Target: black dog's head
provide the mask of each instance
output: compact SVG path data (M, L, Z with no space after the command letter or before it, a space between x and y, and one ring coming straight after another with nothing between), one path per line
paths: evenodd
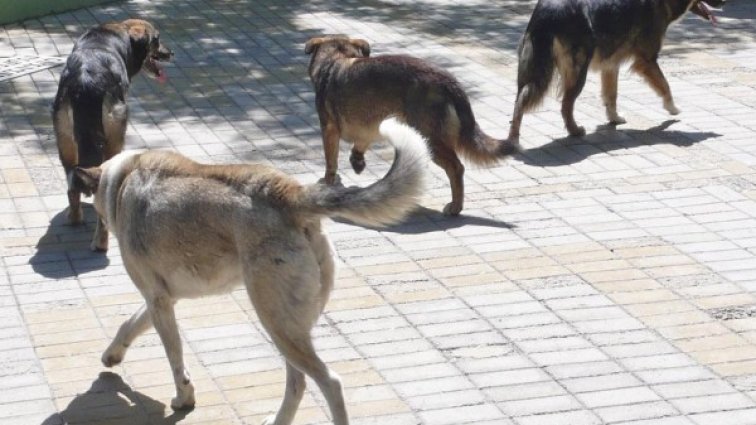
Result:
M129 74L134 74L144 67L150 76L157 79L161 82L166 81L166 74L159 62L164 61L168 61L173 57L173 52L161 43L159 31L150 23L146 21L138 19L129 19L121 22L127 33L131 44L134 70L129 70Z
M704 19L712 23L716 23L716 18L712 10L714 8L720 8L724 6L726 0L695 0L691 6L690 11L700 16Z

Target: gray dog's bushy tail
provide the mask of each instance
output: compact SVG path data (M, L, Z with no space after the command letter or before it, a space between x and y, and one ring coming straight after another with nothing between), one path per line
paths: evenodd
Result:
M387 174L381 179L366 187L348 187L318 183L305 187L300 203L306 209L323 215L341 217L362 225L372 226L393 224L399 221L417 204L417 200L423 192L429 157L425 140L417 131L393 118L389 118L380 125L379 131L396 149L393 163Z

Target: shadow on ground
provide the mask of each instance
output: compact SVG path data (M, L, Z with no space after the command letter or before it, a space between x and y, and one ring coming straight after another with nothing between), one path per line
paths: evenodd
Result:
M679 120L667 120L661 124L645 130L618 130L612 126L607 125L599 127L596 132L582 138L568 137L557 139L545 145L526 150L513 157L528 165L546 167L554 167L574 164L583 160L592 155L599 154L621 149L630 149L642 146L661 144L669 144L679 146L689 146L711 138L721 137L721 133L669 130L667 129Z
M83 204L85 216L85 225L71 226L67 224L67 210L61 211L52 218L46 232L38 241L34 255L30 258L29 262L35 272L48 278L59 279L76 276L82 273L106 268L109 264L109 258L102 253L90 251L89 246L94 231L95 221L95 214L90 205Z
M85 423L91 425L101 425L117 423L167 425L177 424L187 416L188 412L174 412L165 418L165 405L139 392L132 390L119 375L109 372L102 372L92 384L88 391L75 397L64 410L51 416L43 421L41 425L61 425L79 423Z
M399 224L382 227L366 227L371 229L383 232L405 234L418 234L435 231L453 229L468 226L476 226L512 229L516 227L516 225L506 222L490 218L468 215L463 211L461 215L454 217L446 216L441 212L425 207L420 206L413 211L408 217ZM350 221L336 218L334 221L347 224L354 224Z

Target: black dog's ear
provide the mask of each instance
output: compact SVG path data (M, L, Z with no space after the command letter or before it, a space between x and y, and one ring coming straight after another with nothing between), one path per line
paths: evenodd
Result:
M74 188L89 196L94 193L96 193L101 179L102 171L100 167L88 167L90 168L75 167L73 183Z
M370 55L370 47L369 43L365 40L361 39L351 39L349 40L351 44L358 48L365 57L369 57Z
M323 37L316 37L312 38L306 42L305 47L304 53L309 55L310 54L321 44L327 40Z

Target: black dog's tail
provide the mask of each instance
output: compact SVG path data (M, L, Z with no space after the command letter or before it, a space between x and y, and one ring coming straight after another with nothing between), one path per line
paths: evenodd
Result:
M102 91L90 90L81 90L73 94L70 104L72 111L74 137L78 148L78 165L84 167L99 166L103 161L103 151L106 141L105 131L103 121L103 104L105 95Z
M469 100L460 86L456 89L449 92L455 111L460 123L460 130L458 147L461 154L474 163L482 165L490 165L507 156L515 153L519 151L519 145L513 143L505 139L503 140L496 139L488 135L480 128L475 119Z
M554 44L554 34L546 28L542 28L537 31L532 31L528 27L521 41L518 50L519 59L517 80L519 97L521 102L522 112L527 112L539 106L550 86L555 71Z

